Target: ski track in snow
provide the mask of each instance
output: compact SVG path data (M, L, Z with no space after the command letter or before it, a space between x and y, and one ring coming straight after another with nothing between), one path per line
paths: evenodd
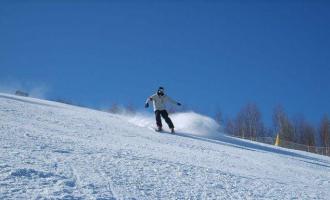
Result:
M218 140L208 139L197 134L180 133L176 135L157 133L144 126L138 126L125 116L120 116L43 100L0 94L0 199L121 199L330 199L330 158L304 152L294 151L219 135Z

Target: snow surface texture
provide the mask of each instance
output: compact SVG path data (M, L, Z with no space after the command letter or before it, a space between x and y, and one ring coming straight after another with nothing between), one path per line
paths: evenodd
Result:
M217 127L212 120L194 113L185 113L171 116L179 132L175 135L164 133L156 133L149 127L153 127L151 115L133 117L115 115L89 109L36 99L0 94L0 199L166 199L330 199L330 158L318 155L237 139L218 133L209 135L207 131L216 132ZM205 137L218 135L216 140Z

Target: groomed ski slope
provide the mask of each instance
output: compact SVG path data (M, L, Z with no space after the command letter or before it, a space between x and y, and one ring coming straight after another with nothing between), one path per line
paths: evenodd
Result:
M299 151L289 150L233 138L217 133L212 119L193 113L183 113L172 117L179 131L177 135L155 132L151 130L152 116L138 115L134 117L118 115L37 99L0 94L0 199L192 199L330 199L330 158Z

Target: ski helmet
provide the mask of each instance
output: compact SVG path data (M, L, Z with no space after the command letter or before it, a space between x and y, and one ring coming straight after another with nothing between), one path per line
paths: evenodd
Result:
M157 93L158 95L163 96L164 94L164 88L163 87L159 87Z

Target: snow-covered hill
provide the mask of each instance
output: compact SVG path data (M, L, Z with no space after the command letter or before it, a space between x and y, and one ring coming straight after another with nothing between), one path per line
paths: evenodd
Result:
M330 199L330 158L299 151L289 150L233 138L216 132L217 128L209 118L193 113L184 113L172 117L179 131L177 135L157 133L149 129L152 125L151 116L138 115L134 117L115 115L89 109L36 99L0 94L0 199ZM216 136L217 140L210 139L209 135Z

